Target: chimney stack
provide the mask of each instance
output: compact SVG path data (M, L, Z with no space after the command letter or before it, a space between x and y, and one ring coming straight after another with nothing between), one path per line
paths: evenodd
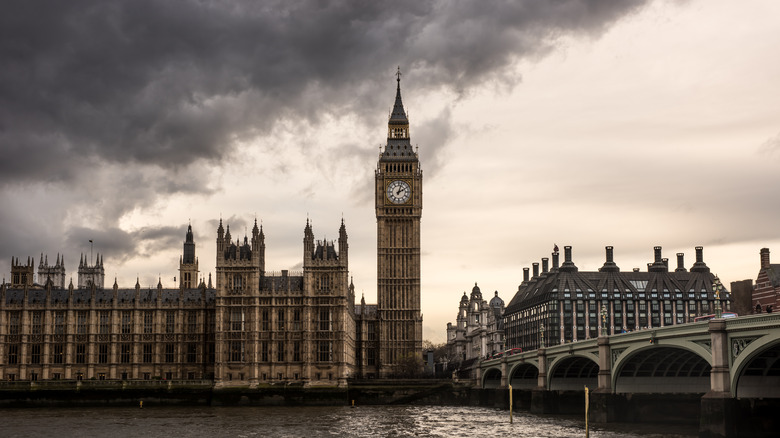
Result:
M529 281L529 268L525 267L523 269L523 282L525 283Z
M572 246L564 246L564 262L560 268L560 270L566 272L566 271L575 272L578 270L576 266L572 261Z
M692 272L700 272L707 273L711 271L704 262L703 259L703 247L699 246L695 247L696 253L696 261L690 270Z
M559 254L558 252L554 252L553 254L552 252L552 269L553 271L557 271L559 267Z
M545 274L548 272L548 263L549 259L547 258L542 258L542 273Z
M603 266L598 270L601 272L619 272L619 267L614 263L613 254L613 246L606 246L606 260Z
M761 269L765 269L770 267L770 258L769 249L767 248L762 248L760 251L760 260L761 266L760 264Z
M534 278L538 277L539 273L539 263L537 262L535 262L532 264L533 268L533 278Z
M677 268L674 270L677 272L685 272L686 270L684 266L684 253L677 253Z

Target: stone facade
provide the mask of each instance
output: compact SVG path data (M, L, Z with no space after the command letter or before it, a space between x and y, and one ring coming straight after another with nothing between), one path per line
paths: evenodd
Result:
M0 380L23 380L146 379L209 379L213 377L214 363L214 306L215 290L203 282L195 288L164 289L159 281L156 288L142 288L138 282L133 289L120 289L115 282L112 288L103 289L93 282L82 288L74 287L72 281L67 288L56 287L45 267L39 271L39 278L46 276L46 285L22 281L30 277L31 262L24 267L14 260L12 274L18 273L20 281L0 286ZM93 273L102 269L102 257L98 265L81 265ZM59 265L64 271L64 262Z
M272 381L281 382L298 381L307 384L325 382L342 385L355 373L355 343L354 288L349 279L347 234L343 220L339 232L338 247L331 241L315 241L311 226L308 220L304 229L303 272L295 274L284 270L277 274L265 272L265 248L263 231L255 223L250 244L249 238L232 242L229 227L225 233L221 222L217 232L216 299L216 361L215 379L217 386L255 384Z
M505 349L503 324L504 302L496 291L489 303L483 298L479 287L475 284L469 297L464 293L460 301L455 325L447 323L447 356L452 363L461 363L469 360L488 357Z

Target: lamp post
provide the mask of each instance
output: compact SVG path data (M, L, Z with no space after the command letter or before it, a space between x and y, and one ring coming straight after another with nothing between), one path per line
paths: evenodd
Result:
M543 348L545 347L545 341L544 337L545 327L543 323L542 323L540 327L540 347Z
M721 318L722 314L720 299L720 293L723 289L722 283L716 275L713 281L713 290L715 294L715 308L716 318Z

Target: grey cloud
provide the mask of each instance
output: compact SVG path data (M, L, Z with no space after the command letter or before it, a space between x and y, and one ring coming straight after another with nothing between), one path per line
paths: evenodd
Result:
M71 205L58 204L53 214L63 216L84 205L100 210L95 223L51 231L64 236L56 241L81 242L89 233L111 243L105 254L137 254L142 236L120 230L118 220L126 213L178 193L211 193L214 189L205 178L194 177L200 169L226 164L240 142L270 138L280 122L305 123L316 128L325 116L352 113L365 126L380 125L391 102L392 72L399 64L411 79L404 83L406 95L444 88L462 95L492 82L511 88L519 79L511 67L516 60L545 56L561 35L598 36L616 21L640 8L646 1L605 2L592 0L498 2L487 5L480 1L317 2L187 1L175 2L140 0L131 2L74 0L65 2L5 1L0 19L0 124L0 187L5 191L20 187L68 186ZM445 112L416 129L432 160L427 169L434 171L452 133ZM6 257L45 238L33 229L21 233L0 224L4 243L0 257ZM3 223L17 224L40 208L22 209L18 203L2 213ZM247 224L231 223L235 236ZM273 141L262 141L271 154ZM55 204L52 195L41 204Z
M281 2L257 4L253 2L56 2L43 7L26 1L5 6L15 12L0 19L0 60L4 67L0 77L1 144L20 159L0 166L2 182L45 177L68 180L74 156L178 168L202 159L218 162L233 146L232 139L264 135L279 119L305 119L317 124L321 115L346 110L364 114L376 113L377 90L387 88L392 67L397 63L425 74L415 73L416 87L450 87L463 92L489 79L508 79L504 70L513 60L541 53L555 43L556 36L572 32L598 33L642 2L606 3L574 0L561 2L506 2L485 7L482 2L390 2Z

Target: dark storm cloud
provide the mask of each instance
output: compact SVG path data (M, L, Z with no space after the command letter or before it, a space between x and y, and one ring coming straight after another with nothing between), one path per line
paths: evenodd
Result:
M185 240L186 226L176 227L164 226L162 227L144 227L131 233L116 227L101 229L82 227L74 227L69 230L65 242L66 247L71 249L82 248L84 253L90 250L90 240L95 250L107 259L121 262L137 256L149 255L159 251L174 248Z
M0 16L0 153L0 188L69 186L71 203L100 207L100 223L61 231L62 241L74 244L93 237L107 243L104 252L125 258L143 252L144 237L120 230L118 220L123 214L175 193L208 193L214 189L197 170L224 164L242 141L269 137L279 122L303 122L315 127L327 116L350 113L369 126L380 125L390 102L394 68L399 64L411 79L403 84L409 92L446 88L460 96L488 82L511 88L519 81L510 68L516 60L544 56L562 35L598 36L619 19L637 10L645 1L604 2L595 0L482 2L477 0L456 2L414 0L387 2L345 1L324 2L184 1L24 1L4 2ZM3 229L1 257L29 246L29 234L7 232ZM446 146L450 120L432 120L430 127L444 129L429 156L437 156ZM38 208L18 209L12 204L7 223L21 223ZM175 230L160 230L176 242L182 238ZM64 217L72 207L59 205L57 212ZM51 199L41 195L38 205L51 204ZM422 137L437 135L421 127ZM430 173L438 162L435 158L426 168ZM98 189L84 190L85 183Z
M514 60L546 51L559 35L575 32L597 34L619 17L635 9L640 2L565 1L492 3L411 1L405 2L177 2L149 1L115 2L102 0L95 2L6 2L0 23L0 145L16 159L0 163L0 180L5 184L27 180L69 180L85 159L160 165L167 168L183 167L199 159L218 161L230 152L235 140L265 134L279 119L305 119L316 124L322 114L350 111L368 115L375 111L377 90L387 89L396 63L416 72L414 82L427 87L451 87L462 92L489 79L513 80L502 71Z

